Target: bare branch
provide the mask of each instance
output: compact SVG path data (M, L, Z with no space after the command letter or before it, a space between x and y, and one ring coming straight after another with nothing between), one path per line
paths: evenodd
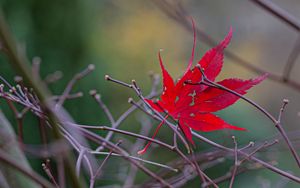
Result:
M86 69L81 72L76 74L70 81L66 87L62 95L56 105L56 109L59 109L63 104L67 97L70 93L73 87L76 82L84 77L90 73L95 69L95 66L92 64L90 64Z
M235 155L234 160L235 158L234 162L234 166L231 174L231 178L229 188L232 188L233 186L233 185L237 171L239 165L238 158L238 154L237 150L238 152L237 143L235 137L236 136L232 136L232 137L234 144L234 157Z
M18 164L18 161L13 160L13 159L4 152L1 149L0 151L0 162L13 168L17 170L25 175L37 183L44 187L49 188L54 188L54 186L46 180L43 177L36 173L32 171L30 171L26 168Z

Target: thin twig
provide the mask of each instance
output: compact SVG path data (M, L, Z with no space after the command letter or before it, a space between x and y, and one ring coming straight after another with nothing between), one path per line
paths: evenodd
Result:
M139 88L134 80L132 82L133 84L131 85L118 80L112 78L107 75L106 76L106 80L111 81L113 82L127 87L133 89L138 96L143 102L147 107L153 111L155 115L159 117L160 121L163 121L164 119L164 117L158 112L154 109L146 102L145 98L142 94L140 88ZM177 128L172 125L169 121L165 120L166 125L175 132L180 140L181 140L188 151L189 152L190 152L190 148L189 145L186 140L177 130Z
M137 109L137 106L132 106L126 111L115 121L111 113L107 107L103 104L105 106L102 106L103 110L105 110L105 112L110 120L112 124L112 128L117 128L129 115ZM155 97L157 94L157 87L159 79L157 76L150 74L150 76L152 80L152 86L150 94L146 97L150 98ZM106 135L105 140L109 142L113 135L113 132L110 132ZM104 142L95 150L98 151L102 151L104 148L105 142ZM110 78L107 74L105 77L106 80L111 81L111 80L114 81L114 79ZM115 81L122 84L120 85L124 85L127 87L132 87L123 82L121 82ZM141 99L137 104L141 104L142 103ZM94 95L94 92L90 92L90 94ZM97 95L93 96L96 97L96 96Z
M18 161L13 160L10 156L5 153L4 151L0 150L0 162L11 167L15 169L19 172L23 174L37 183L42 186L48 188L54 188L54 187L51 183L46 180L41 176L33 171L30 171L22 166L18 164Z
M284 67L283 74L283 78L285 81L290 79L290 75L294 66L299 55L300 49L300 35L299 35L293 48L292 49L292 50L289 55L286 63Z
M278 18L286 23L291 27L297 31L300 31L300 24L299 20L288 12L283 9L271 1L269 0L251 0L257 5L258 5Z
M209 86L226 91L237 96L250 104L260 111L273 122L275 126L284 139L294 158L299 168L300 168L300 159L293 145L287 135L280 122L265 109L259 105L255 102L248 98L242 95L237 92L212 81L207 78L204 72L204 71L199 64L196 67L199 69L202 74L202 78L203 80L198 83L194 83L186 82L187 84L198 85L196 84L201 85L201 84Z
M270 143L266 142L262 145L255 149L254 151L247 155L247 157L246 157L240 161L239 160L239 164L241 164L245 161L249 159L249 157L254 155L259 151L264 148L266 148L278 143L278 140L274 140L274 141Z
M156 139L151 138L143 135L130 132L119 129L117 129L105 126L98 126L84 125L71 123L67 123L65 124L71 125L77 127L89 129L104 130L111 131L119 133L126 135L131 136L145 140L151 142L155 143L172 151L173 151L174 147L170 145Z
M266 162L259 159L254 156L251 156L247 159L260 164L266 168L280 175L288 178L296 182L300 183L300 178L290 173L284 171ZM210 140L197 133L193 131L192 130L192 134L199 139L204 142L210 145L225 151L230 153L234 153L234 150L230 148L228 148ZM241 155L247 157L248 155L248 154L242 151L238 150L238 155Z
M10 31L2 12L0 12L0 35L1 43L9 60L9 61L16 71L24 80L26 82L31 86L38 97L40 101L42 107L47 113L48 117L48 121L52 128L51 130L53 133L55 139L59 139L63 137L60 134L58 126L56 122L60 119L57 114L53 113L53 104L49 101L46 100L50 97L50 93L45 86L42 81L38 78L33 79L31 71L28 65L28 60L24 52L20 52L17 48L17 44L14 39ZM82 182L76 177L75 172L72 165L73 161L70 153L67 153L64 158L66 166L68 169L68 175L74 188L78 188L84 186L84 182Z
M300 83L293 80L288 79L288 80L284 79L281 75L275 74L267 71L259 67L254 65L254 63L249 62L246 60L240 57L236 54L230 51L227 50L223 52L228 58L232 60L232 62L237 64L243 67L248 70L260 75L265 73L267 72L268 74L268 79L269 79L275 82L281 83L285 85L298 91L300 91ZM192 29L190 25L190 21L187 13L182 5L179 1L173 2L175 1L159 0L152 0L162 11L164 13L192 33ZM196 28L197 35L198 37L199 35L198 40L205 43L210 46L215 46L217 45L217 41L213 39L206 33L198 28ZM294 19L288 19L288 22L292 22L296 21L298 23L300 23L296 20ZM297 28L299 28L299 24L297 24Z
M254 142L250 141L249 144L239 149L240 151L249 149L250 148L254 146Z
M154 173L149 170L134 160L130 158L127 152L121 148L108 141L96 134L86 130L83 128L77 127L80 131L81 134L88 136L87 138L92 141L96 143L101 144L102 142L106 142L106 146L105 147L121 155L122 155L123 158L129 161L133 164L139 168L147 174L155 179L163 185L167 187L171 187L171 185L160 177L159 177ZM71 127L75 127L77 126L73 126Z
M95 172L94 177L97 177L99 174L102 168L111 155L112 155L113 151L111 150L107 156L105 158L99 167L96 171L96 174ZM122 142L122 140L119 141L114 145L119 146Z
M95 183L95 180L99 175L102 168L106 162L107 160L108 162L109 157L112 155L113 151L111 150L102 162L100 166L98 168L95 173L90 179L90 188L93 188ZM120 145L122 141L121 140L117 142L116 145L117 146L119 146Z
M76 82L84 77L90 73L95 69L95 66L93 64L89 64L91 65L87 65L89 66L81 72L76 74L70 81L67 85L62 95L59 100L56 104L56 108L58 109L59 108L62 106L67 97L70 93L73 87Z
M43 169L47 175L57 188L59 188L59 186L56 181L51 171L48 166L44 163L42 163L42 165Z
M150 164L156 166L167 169L174 172L178 172L178 169L171 167L167 165L162 164L155 162L147 160L137 157L129 155L127 157L132 159L138 161L142 162L146 164ZM98 155L108 155L115 156L122 157L124 156L116 153L115 153L105 152L89 151L87 151L91 154Z
M63 77L63 73L60 71L55 71L54 73L50 74L48 74L44 80L45 83L47 84L51 84L56 82L62 78Z
M239 165L238 158L238 154L237 150L238 150L237 146L237 142L236 141L235 136L232 136L232 137L234 144L234 157L235 155L234 160L235 158L234 162L234 166L231 174L231 178L229 188L232 188L233 186L233 185L235 178L237 170Z
M136 178L137 172L138 169L133 165L132 164L128 172L128 177L127 175L124 181L123 188L129 188L133 187L134 182ZM141 129L139 134L142 135L148 136L149 133L151 129L151 123L149 119L147 117L143 116L140 119L139 117L139 121L141 125ZM136 153L141 146L145 144L146 141L141 139L136 139L136 140L132 147L131 148L130 153Z
M283 103L281 108L280 109L277 121L278 122L280 123L282 118L282 114L286 106L289 102L289 100L287 99L283 99Z
M80 172L82 160L84 158L86 151L86 149L82 148L80 148L79 155L77 159L76 166L75 171L76 169L76 173L78 177L80 176Z
M92 97L93 95L93 97L104 112L111 124L114 125L115 123L115 118L114 120L113 116L110 111L101 99L100 93L99 95L96 90L92 90L89 92Z

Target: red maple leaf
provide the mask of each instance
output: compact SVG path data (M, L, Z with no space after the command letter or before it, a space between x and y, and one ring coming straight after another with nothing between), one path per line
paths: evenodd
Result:
M160 53L158 54L163 80L163 91L159 100L156 101L147 99L146 102L154 109L159 112L167 112L168 115L164 118L171 116L177 121L180 128L189 142L193 144L191 129L205 132L223 129L246 130L246 129L234 126L229 124L222 119L212 113L223 109L235 103L239 98L239 97L227 91L205 85L191 85L184 83L187 81L195 83L200 82L202 79L203 74L197 67L191 68L194 57L194 53L196 41L195 30L194 28L194 43L191 57L186 70L181 79L175 82L164 67ZM232 31L231 28L225 39L216 46L207 52L198 63L202 69L207 79L213 82L222 69L224 54L224 50L229 43L232 37ZM266 74L253 79L245 80L234 78L226 79L217 83L242 95L246 94L247 90L259 83L266 78ZM159 129L165 121L162 121L156 130L153 137L155 137ZM149 142L144 149L138 152L140 154L144 153L150 144Z

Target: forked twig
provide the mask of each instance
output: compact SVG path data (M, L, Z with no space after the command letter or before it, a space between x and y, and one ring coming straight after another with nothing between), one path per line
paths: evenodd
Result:
M201 81L197 83L192 83L188 81L187 80L186 84L197 85L204 85L212 87L226 91L236 96L237 96L250 104L260 111L273 122L275 126L284 139L288 146L299 168L300 168L300 159L293 145L287 135L280 122L272 115L265 109L250 99L240 94L239 93L224 86L214 82L208 79L205 74L204 71L199 64L196 66L202 74L202 81Z

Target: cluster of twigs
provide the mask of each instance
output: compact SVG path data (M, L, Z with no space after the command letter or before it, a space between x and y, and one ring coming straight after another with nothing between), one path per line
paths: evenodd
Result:
M131 89L136 93L140 100L137 102L131 98L127 101L133 105L117 120L114 119L109 109L102 101L100 96L95 90L91 90L90 94L105 113L111 124L110 126L98 125L84 125L66 121L58 123L60 133L69 143L74 150L78 152L76 164L76 174L80 177L81 167L83 163L87 165L87 170L90 177L90 187L94 187L96 179L98 178L105 163L113 156L121 157L126 159L135 166L131 166L131 176L127 178L124 187L132 187L134 184L134 178L138 167L159 183L148 181L144 183L146 186L159 187L162 185L169 187L179 187L196 177L201 178L203 187L213 186L217 188L219 183L230 180L230 187L232 187L235 177L239 174L247 171L264 167L290 179L300 183L300 179L292 174L279 169L273 165L273 162L266 162L255 157L255 153L272 146L279 141L274 139L257 146L252 142L245 146L238 148L236 139L232 136L235 148L228 148L212 141L194 132L193 133L197 138L217 148L217 150L189 154L185 151L179 150L177 137L186 147L189 152L189 147L185 139L175 123L168 121L159 113L154 110L145 102L145 98L154 98L159 94L157 87L159 79L158 75L152 75L152 88L150 94L144 97L140 89L134 79L130 84L105 76L106 80L116 83ZM70 149L68 145L59 143L61 147L55 147L56 143L47 143L45 133L45 129L51 129L51 125L48 122L47 112L43 111L39 100L33 90L27 88L23 84L20 78L17 79L18 83L15 87L10 85L2 76L1 79L5 85L1 85L0 96L5 99L14 113L18 123L18 128L19 142L24 151L44 159L43 168L54 185L58 187L64 187L64 178L60 177L55 178L50 165L48 159L66 151ZM140 133L129 132L118 128L121 123L136 109L139 109L150 117L156 120L165 122L174 133L174 139L172 144L165 143L157 139L149 138L147 135L151 126L149 121L141 120L142 126ZM177 154L179 158L167 165L143 159L139 157L133 156L145 141L152 142L168 150ZM46 147L34 148L26 145L23 140L23 117L30 111L39 118L42 139ZM56 110L62 107L65 99L75 99L83 95L79 93L71 94L72 88L77 81L85 76L95 68L90 64L86 69L76 75L68 84L62 95L48 98L54 101ZM204 171L208 168L215 166L225 161L228 156L234 157L234 164L229 173L214 180L209 177ZM275 118L258 105L249 99L240 95L229 89L219 85L207 79L203 72L203 80L198 83L191 83L187 82L186 84L203 84L225 90L240 97L271 117L271 120ZM120 147L122 144L122 140L117 140L116 143L111 142L114 133L122 134L137 138L136 142L129 153ZM280 124L281 115L287 102L285 99L278 117L274 123L287 142L298 164L298 156ZM83 145L78 138L74 136L68 131L68 127L77 129L80 135L86 139L96 143L100 147L93 148ZM93 159L88 158L87 155L107 155L99 165L93 163ZM159 174L154 173L141 164L150 164L161 168ZM109 131L104 139L90 130L98 130ZM16 108L14 103L20 104L24 107L20 113ZM35 180L41 178L39 175L26 172ZM253 161L254 163L246 165L246 161ZM64 175L64 172L58 172L59 175ZM37 182L45 186L41 180ZM16 167L19 171L22 168ZM61 167L56 169L63 170ZM161 177L169 177L164 179ZM109 151L102 151L105 149ZM4 160L5 158L0 156Z
M16 86L12 85L2 77L0 77L1 82L0 89L0 98L6 101L17 121L18 146L27 154L35 156L44 160L42 166L49 180L30 169L23 166L6 153L4 149L0 148L0 163L15 169L42 187L87 187L81 177L88 176L90 188L94 187L104 174L104 167L114 156L127 160L130 165L119 164L120 172L125 170L128 175L122 178L121 183L116 182L115 187L182 187L191 180L198 178L201 182L202 187L218 187L221 182L229 181L229 188L234 186L235 178L240 174L250 171L264 168L299 184L300 178L292 173L278 168L275 161L266 161L258 158L256 154L271 147L276 144L282 139L289 149L295 160L296 164L300 167L300 159L293 145L281 124L281 117L288 100L283 100L283 104L279 111L279 115L275 117L254 101L208 79L200 67L197 68L202 72L202 81L198 83L186 82L186 84L203 85L223 90L239 97L254 107L271 120L281 136L258 144L251 142L244 146L239 146L237 139L232 135L233 149L215 142L195 132L192 134L200 141L208 144L213 148L208 151L193 151L180 130L177 126L177 122L166 118L150 106L145 100L157 97L160 92L158 88L159 76L151 73L152 88L149 94L145 96L135 80L129 83L115 79L107 75L106 80L134 91L139 100L135 101L131 97L128 101L132 106L116 120L107 105L103 102L99 93L95 90L91 90L89 94L104 112L110 124L88 125L74 122L71 117L64 108L65 100L73 100L83 96L82 92L72 93L72 89L76 83L94 70L94 65L90 65L72 78L61 95L52 95L47 89L47 84L54 83L62 77L58 71L42 80L39 73L40 65L40 58L35 58L32 63L32 68L28 67L27 59L24 53L18 50L17 46L6 25L5 20L1 16L0 23L0 34L2 51L8 56L10 62L15 68L19 76L15 78ZM136 155L137 150L146 142L150 142L177 155L176 159L165 164L148 160ZM29 146L24 141L24 117L28 113L32 113L38 118L40 134L42 142L41 146ZM172 141L165 142L155 138L147 137L151 127L151 119L160 122L164 122L174 136ZM141 128L139 132L131 132L118 128L135 110L139 110L145 114L140 120ZM224 162L228 158L232 158L234 163L227 173L217 178L212 178L205 171ZM299 84L289 80L290 68L289 67L283 79L271 74L270 78L284 83L299 90ZM175 16L168 12L171 17L189 27L185 22L182 8L175 7ZM136 177L138 170L143 171L149 178L143 182L137 182ZM265 72L245 63L241 64L258 73ZM97 134L92 130L99 130L108 134L104 137ZM173 10L163 8L167 5L167 1L160 1L162 10ZM150 165L154 166L159 170L155 172L149 169ZM126 137L135 137L135 143L130 142ZM119 140L116 134L127 135ZM232 58L237 56L227 52ZM199 29L200 36L205 36ZM105 156L100 160L98 156ZM17 103L21 108L15 107ZM51 132L52 136L47 133Z

